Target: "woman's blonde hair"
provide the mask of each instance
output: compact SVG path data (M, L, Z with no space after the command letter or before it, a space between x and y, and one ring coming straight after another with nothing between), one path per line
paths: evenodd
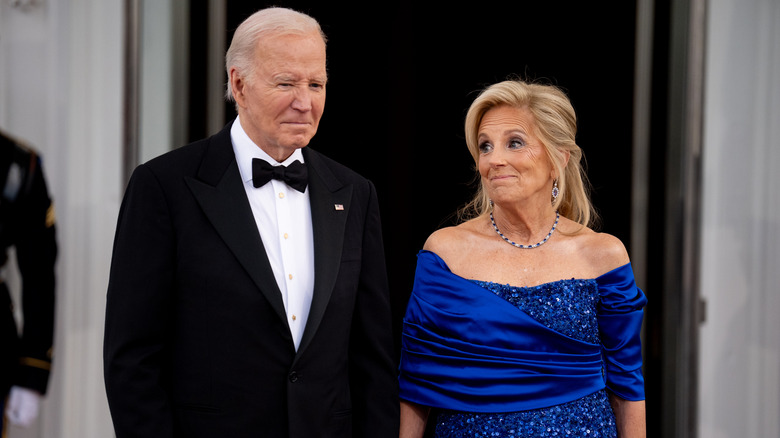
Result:
M581 162L583 156L582 151L575 141L577 125L575 112L567 96L556 86L530 83L519 80L509 80L491 85L481 92L469 108L465 123L465 135L468 148L477 166L480 154L478 140L478 135L481 122L484 116L490 109L504 105L516 108L527 108L534 117L537 130L536 134L542 142L546 153L554 168L558 181L559 195L552 203L554 208L564 216L584 226L591 226L596 220L597 216L588 196L589 184ZM479 217L490 212L490 201L480 177L479 188L473 199L462 211L462 217L467 218ZM566 163L566 151L570 156Z

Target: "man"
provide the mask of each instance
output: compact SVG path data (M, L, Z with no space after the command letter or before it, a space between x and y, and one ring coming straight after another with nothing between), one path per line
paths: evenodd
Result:
M0 415L7 396L5 411L9 423L23 427L29 426L37 417L40 401L48 386L53 338L55 299L55 264L57 249L55 234L55 217L53 204L48 193L39 156L33 149L0 132L0 267L6 264L8 247L15 247L22 287L21 294L21 305L23 320L22 331L18 334L12 303L7 285L0 277L0 342L2 348L0 356ZM4 421L0 416L0 430Z
M272 8L257 12L237 28L226 57L228 96L235 100L239 117L218 134L166 154L138 167L130 180L119 215L108 292L104 353L107 394L117 437L398 437L397 370L393 358L390 308L376 191L370 182L307 147L315 133L325 104L326 72L325 39L316 20L288 9Z

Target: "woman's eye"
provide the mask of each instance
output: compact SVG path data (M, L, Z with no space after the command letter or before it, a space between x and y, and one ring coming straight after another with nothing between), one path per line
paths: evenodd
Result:
M525 142L523 140L519 139L515 139L511 141L510 140L509 147L511 149L516 149L521 148L525 146Z
M489 143L488 142L484 142L480 144L478 148L480 153L483 154L490 153L488 152L492 151L493 146Z

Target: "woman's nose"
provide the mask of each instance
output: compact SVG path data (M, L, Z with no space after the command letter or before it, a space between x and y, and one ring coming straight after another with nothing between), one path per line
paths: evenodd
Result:
M493 167L502 166L506 164L506 157L505 152L500 148L496 148L488 155L488 163Z

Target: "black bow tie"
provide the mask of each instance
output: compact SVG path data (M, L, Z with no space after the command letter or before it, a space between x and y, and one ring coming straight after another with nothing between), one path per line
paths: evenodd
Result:
M305 165L299 161L295 161L288 166L273 166L269 163L261 159L255 158L252 160L253 178L253 184L255 188L261 187L272 179L283 181L292 188L302 193L305 191L307 184L307 169Z

